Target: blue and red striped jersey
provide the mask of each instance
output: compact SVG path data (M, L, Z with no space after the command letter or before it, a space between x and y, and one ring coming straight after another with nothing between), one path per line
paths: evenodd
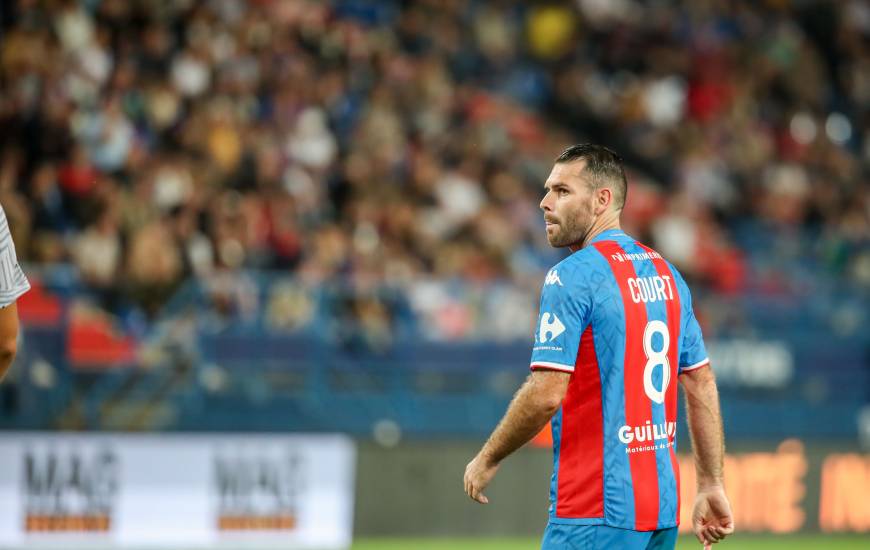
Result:
M677 526L679 519L679 473L676 455L677 374L709 364L699 324L694 317L689 289L678 271L656 252L617 229L600 233L589 245L566 258L548 272L542 291L540 314L530 368L572 372L565 400L552 421L554 467L550 491L550 522L555 523L610 526L645 531Z

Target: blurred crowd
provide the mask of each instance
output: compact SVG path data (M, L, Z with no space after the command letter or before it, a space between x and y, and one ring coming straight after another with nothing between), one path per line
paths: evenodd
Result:
M347 296L338 300L336 315L375 338L388 334L399 310L381 289L405 287L410 305L447 338L478 330L469 296L494 303L488 330L514 337L512 313L532 311L544 271L562 256L547 246L538 204L553 159L570 143L592 140L611 145L630 159L626 229L657 247L701 287L729 295L754 289L745 230L786 235L811 231L799 241L833 278L870 286L870 169L870 8L867 3L712 0L657 2L587 0L551 2L433 0L369 2L361 0L19 0L3 3L0 25L0 200L8 216L20 259L33 266L71 262L101 308L116 313L140 311L154 317L184 281L194 277L213 290L213 307L221 312L244 308L236 277L250 269L277 270L310 287L339 281ZM289 286L264 304L280 323L292 325L312 310Z

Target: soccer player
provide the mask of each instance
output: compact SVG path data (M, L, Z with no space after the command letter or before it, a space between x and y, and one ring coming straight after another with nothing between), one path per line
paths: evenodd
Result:
M693 531L706 547L733 532L732 512L723 488L724 441L717 390L688 288L678 271L657 253L620 230L620 219L628 187L619 155L599 145L583 144L569 147L558 158L545 184L546 194L541 202L549 244L570 249L573 253L551 269L545 278L529 377L515 395L505 415L476 457L467 465L464 478L465 493L483 505L489 501L483 493L504 459L531 439L551 419L555 463L550 488L549 521L543 538L542 549L672 549L676 542L679 517L679 473L676 455L677 379L683 384L699 488L693 511Z
M19 297L30 289L30 285L19 265L5 214L0 205L0 380L2 380L13 361L17 352L17 341L19 329L16 301Z

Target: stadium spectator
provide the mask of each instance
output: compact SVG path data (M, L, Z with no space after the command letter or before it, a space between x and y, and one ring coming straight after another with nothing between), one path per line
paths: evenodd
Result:
M462 2L291 2L234 0L218 2L18 2L3 5L0 53L0 188L23 261L39 263L74 262L87 285L116 287L119 298L103 302L105 308L143 307L121 278L145 226L177 243L182 257L158 276L163 283L187 273L205 280L222 272L250 268L281 269L301 277L371 278L382 284L420 284L426 277L509 284L533 294L540 271L556 259L541 238L539 217L530 209L556 153L579 133L625 150L635 191L627 206L634 235L649 240L703 287L731 293L794 288L787 261L770 268L770 278L748 277L761 261L744 240L747 226L766 227L774 244L799 227L813 254L812 268L855 285L868 285L868 96L867 7L863 2L606 3L580 0L573 7L535 7L513 0L500 1L497 8ZM93 242L98 225L103 244L91 263L81 261L82 243ZM380 318L370 307L352 308L368 320ZM106 201L112 202L114 222L101 218ZM703 259L712 256L724 266L714 270ZM168 293L147 307L154 314ZM473 322L459 336L473 334Z

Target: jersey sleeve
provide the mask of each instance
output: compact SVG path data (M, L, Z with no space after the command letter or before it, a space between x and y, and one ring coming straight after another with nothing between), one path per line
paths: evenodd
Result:
M0 308L7 307L16 301L19 297L30 289L30 284L18 262L14 245L4 212L0 209Z
M679 360L679 371L680 373L689 371L706 366L710 362L708 357L701 330L690 303L689 304L686 322L683 331L683 344Z
M553 269L548 274L543 287L539 314L535 332L530 369L556 370L570 373L574 371L581 336L589 322L591 303L591 298L581 281L572 281L567 277L568 273L560 274L561 270Z

